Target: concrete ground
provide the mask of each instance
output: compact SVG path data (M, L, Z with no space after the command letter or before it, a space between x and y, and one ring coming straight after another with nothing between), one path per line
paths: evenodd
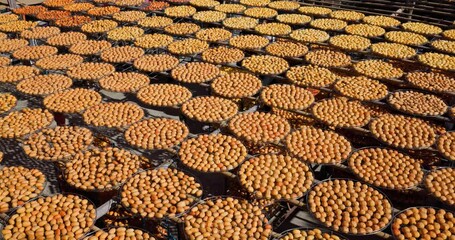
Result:
M16 0L16 2L20 5L32 5L41 3L45 0ZM5 10L8 6L8 0L0 0L0 11L1 11Z

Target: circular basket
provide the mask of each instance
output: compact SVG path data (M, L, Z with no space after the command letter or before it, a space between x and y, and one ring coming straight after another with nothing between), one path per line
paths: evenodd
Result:
M88 228L90 229L95 225L97 217L96 209L96 205L89 199L86 197L79 194L73 193L70 193L66 194L53 194L49 196L44 197L44 196L36 198L36 199L28 201L27 203L34 202L32 201L37 201L38 199L56 196L57 195L61 195L65 196L70 195L76 196L83 200L87 200L89 204L91 204L93 207L95 211L95 217L94 217L92 225ZM17 208L15 211L8 215L8 220L6 220L6 222L12 217L13 217L20 208ZM9 224L7 223L4 225L6 226ZM21 209L23 207L22 205ZM83 234L82 238L84 236ZM88 232L91 230L87 231Z
M187 126L183 123L174 119L173 119L162 117L158 118L144 118L140 121L135 123L135 124L139 124L141 122L156 119L158 120L163 119L170 120L181 123L181 124L186 127L182 130L184 130L184 137L182 137L182 140L177 143L173 143L172 146L164 148L165 147L161 147L153 146L153 148L149 149L148 148L144 148L144 146L140 146L139 144L130 144L127 140L126 142L132 146L143 151L152 151L159 150L170 151L170 149L172 149L176 146L180 144L188 138L189 132L188 126ZM128 131L130 128L127 129L127 130ZM124 137L126 133L127 132L125 132ZM133 123L132 127L134 125ZM171 144L167 144L170 145L172 145Z
M3 105L0 109L0 116L3 117L3 116L8 114L16 107L17 103L17 98L13 95L9 93L4 93L0 94L0 100L4 103L1 103L6 105L4 107ZM6 99L11 99L7 101L12 104L6 104L8 103L4 100Z
M455 206L455 205L452 205L447 202L436 196L429 190L429 186L427 184L427 178L431 173L442 170L447 169L455 169L452 167L439 167L437 168L432 170L427 173L423 180L423 184L425 188L430 194L432 196L440 202L445 205L451 208L454 208Z
M130 178L140 172L140 159L138 159L139 166L138 171L131 176L127 178L122 182L121 182L116 185L109 188L97 189L85 189L79 188L74 185L67 180L68 178L68 169L66 168L66 164L61 167L60 169L62 174L62 178L65 182L69 186L79 191L90 193L104 193L117 192ZM90 150L91 149L86 149L82 151L80 152L86 152ZM129 151L124 149L120 149L130 152L132 154L134 154Z
M386 90L386 94L382 97L374 99L368 100L362 99L358 97L352 96L348 96L340 91L339 90L336 86L338 82L342 81L345 78L340 78L334 82L332 86L333 86L333 91L338 94L347 98L360 101L363 102L378 102L383 100L386 99L390 92L389 93L387 88ZM374 80L372 79L370 80L377 81L378 84L386 86L386 85L382 83L378 80ZM368 79L370 78L364 77ZM347 79L351 77L346 78Z
M455 158L448 155L444 152L440 151L438 146L437 146L438 147L437 149L440 154L444 157L451 161L455 161ZM436 145L439 145L439 140L443 135L447 134L451 134L451 133L455 134L455 131L448 131L447 133L439 135L438 137L437 135L436 141Z
M247 151L248 151L245 145L239 140L235 138L228 135L225 135L220 133L220 134L238 141L238 143L239 143L243 144L239 147L243 147L242 146L246 149L246 154L243 158L237 165L223 170L211 171L212 170L204 171L200 170L187 165L188 164L183 163L179 152L179 161L185 166L193 171L194 171L205 174L210 173L220 173L233 171L235 169L240 167L244 162L248 160L247 155ZM206 136L213 135L218 135L216 134L205 134ZM192 139L195 139L204 135L200 135L197 137ZM182 148L181 146L179 150L183 149ZM189 140L191 140L190 139L186 139ZM182 144L184 143L183 141Z
M271 198L271 199L257 197L255 193L250 193L243 184L241 184L239 171L241 170L242 165L246 163L249 160L257 157L250 157L252 158L247 158L239 165L237 170L236 173L236 179L237 181L245 192L246 191L251 197L252 198L258 200L263 200L270 201L274 203L279 202L285 202L296 201L303 202L300 200L304 200L307 194L312 188L312 186L311 186L303 193L301 195L294 198L289 198L291 199L285 198L281 198L275 199ZM315 174L313 170L310 166L310 165L304 162L302 162L306 165L307 165L313 177L313 181L311 182L314 182L315 178ZM296 160L300 161L298 158L291 156L291 158L295 158ZM275 154L271 154L271 155L275 155ZM277 155L281 155L279 154L277 154ZM267 204L270 205L272 204Z
M65 162L69 161L69 157L70 159L75 153L70 156L53 160L54 159L48 160L44 160L40 159L37 157L32 157L27 154L29 153L24 153L29 157L39 161L49 161L61 163L59 162ZM31 134L27 135L27 140L21 144L22 148L24 148L24 146L28 145L27 142L34 134L39 134L43 132L43 130L55 130L57 127L53 128L48 128L42 129ZM91 138L89 143L85 144L86 145L79 150L81 151L85 150L88 148L94 143L94 137L91 135L90 139ZM87 129L92 134L92 133L91 132L89 129L82 127L75 127L78 128ZM71 134L74 136L74 133ZM53 143L49 143L47 144L51 144ZM23 150L24 152L26 151L24 150Z
M425 90L433 93L446 94L453 96L455 96L455 84L454 87L454 91L438 89L434 89L434 87L430 86L418 86L418 85L411 82L408 78L408 77L409 72L404 79L405 83L418 89ZM439 80L441 81L445 81L445 80L449 81L452 79L451 78L442 74L436 73L435 74L443 79ZM424 74L427 72L422 72L418 71L420 72L411 72L417 74L423 73L421 74ZM431 80L427 78L427 82L431 82ZM455 81L455 79L453 79L451 80Z
M327 120L322 118L316 114L315 113L315 108L319 102L321 105L325 102L331 101L334 99L332 98L327 98L329 99L324 99L314 103L311 107L310 110L313 117L317 120L331 127L339 128L352 129L358 127L363 127L367 125L368 125L372 118L367 109L360 104L362 103L355 100L351 100L347 99L345 103L347 107L350 102L358 103L358 107L363 108L364 108L364 113L370 115L367 120L366 116L363 122L359 124L361 125L347 125L348 123L339 122L337 123L332 121L332 123L331 123ZM354 119L359 119L359 116L355 116ZM344 113L349 114L349 111ZM349 109L347 108L346 107L345 111ZM336 101L335 104L337 104ZM329 114L331 113L326 113ZM352 120L352 115L351 118Z
M391 144L384 141L375 135L373 134L371 134L370 135L379 142L387 146L391 146L391 147L400 149L409 150L427 150L432 146L414 147L411 148L407 147L402 147ZM370 129L373 122L378 119L376 118L372 118L372 119L367 126L368 126L368 129ZM430 145L434 145L436 142L437 133L434 130L435 134L435 141ZM425 120L418 119L421 120L422 122ZM398 115L396 116L400 116L402 115ZM371 132L371 130L370 130L370 134ZM409 118L411 117L406 117ZM430 124L429 126L431 127ZM385 116L384 114L383 116Z
M238 105L234 102L228 99L212 96L197 96L188 100L182 104L181 109L182 114L188 119L198 122L202 123L213 124L220 124L224 122L227 122L237 114L238 114L239 109ZM203 119L204 116L200 116L200 115L191 111L197 110L201 110L206 109L205 113L210 113L214 110L220 114L220 118L224 119L208 119L210 118ZM219 102L221 106L221 103L229 103L231 110L236 110L231 112L225 111L221 111L221 109L217 109L215 103L215 106L210 106L210 101ZM200 103L201 106L198 107L192 106L190 104L196 101L201 101L202 99L202 104ZM211 107L211 110L207 109ZM194 116L190 116L191 113ZM189 107L186 106L190 105ZM224 116L222 115L227 114Z
M414 207L410 207L405 209L401 211L396 214L395 215L390 223L390 225L394 225L393 224L396 220L398 216L407 211L412 209L419 208L431 208L437 211L440 210L446 210L444 211L449 212L453 214L454 214L453 212L448 210L436 207L428 206L416 206ZM393 230L392 229L392 233L393 239L399 240L397 239L399 239L395 234Z
M239 113L230 119L228 128L233 134L237 138L245 142L251 143L257 145L265 145L270 144L274 145L283 140L291 133L291 126L289 122L286 118L271 113L259 112L242 112L244 113ZM255 115L252 117L257 118L257 115L261 115L270 119L271 118L276 122L281 122L284 129L278 133L282 136L272 138L269 136L258 136L262 139L254 140L256 139L248 139L246 135L243 131L243 129L237 130L235 134L233 130L235 126L231 127L232 120L237 116L242 117L238 115L248 116L246 115Z
M326 130L312 126L303 126L300 130L296 130L288 134L289 135L285 138L287 151L289 151L291 155L303 161L308 163L309 164L314 164L330 166L342 164L347 161L347 160L350 156L354 150L354 147L353 147L351 142L343 135L331 130ZM303 128L306 128L310 130L319 130L319 135L324 134L336 134L334 135L340 138L337 140L347 141L345 142L349 143L349 147L346 150L340 149L344 151L339 151L340 159L339 161L335 161L338 160L332 156L330 160L332 161L324 162L315 162L311 159L303 159L301 158L304 158L293 151L292 152L289 148L290 142L289 144L288 138L292 137L293 134L296 133L303 135L302 132ZM338 142L338 145L341 145L343 143ZM315 156L318 157L322 157L320 156ZM321 145L323 144L318 144Z
M14 138L19 139L23 139L28 138L28 136L45 128L50 126L54 121L54 117L48 110L39 108L26 108L16 111L12 111L8 113L8 115L1 117L0 120L2 120L6 118L15 113L23 115L25 111L30 112L38 110L41 110L38 114L42 115L41 118L45 117L47 116L43 116L43 114L47 115L51 117L51 120L50 118L43 121L41 126L35 126L35 128L30 131L23 133L19 133L13 132L13 134L11 135L0 137L1 138L5 138L10 139ZM22 124L24 124L23 121ZM29 124L29 122L26 123Z
M374 187L368 184L364 183L361 183L368 186L383 195L390 205L392 210L391 214L391 218L390 220L385 226L378 230L365 234L363 234L343 233L344 235L353 236L366 236L375 234L383 231L389 227L393 220L393 206L391 201L388 196L381 191ZM321 181L318 183L313 185L311 188L308 192L309 193L314 190L315 187L324 182L332 181L337 180L343 180L348 181L359 182L359 181L347 178L331 178L333 179L328 179ZM330 229L330 227L318 220L315 216L313 212L309 209L310 216L314 219L322 226L326 227ZM309 201L309 194L307 194L306 197L306 202L308 205ZM337 232L339 231L334 231Z
M41 171L35 168L31 169L28 170L33 170L33 169L37 170L42 173L45 179L44 180L43 186L43 190L41 190L38 194L37 192L37 196L15 207L10 207L7 211L3 212L7 215L11 215L14 212L19 208L23 206L25 203L36 200L38 198L40 198L43 193L46 189L48 187L49 183L45 174ZM6 167L7 166L1 165L0 166L0 171ZM1 231L0 233L1 235Z
M429 53L425 53L417 55L417 62L418 62L431 68L433 68L448 72L453 73L455 72L455 56L446 54L437 53L431 52L427 52ZM432 61L423 61L426 60L421 57L425 55L430 55L435 56L432 58L434 58L438 57ZM443 66L437 65L434 64L438 62L445 62L445 63L449 62L448 64ZM448 60L450 59L451 61Z
M441 99L445 104L446 106L446 108L444 112L440 114L436 115L427 115L414 113L408 112L404 110L401 110L397 108L392 104L390 102L391 98L394 93L405 92L413 92L420 93L428 95L430 95L422 91L417 91L413 89L400 89L389 93L387 97L386 96L386 100L389 106L397 111L401 112L405 114L410 115L414 117L428 117L441 116L445 114L446 114L449 109L449 107L445 101Z
M239 197L222 195L220 196L209 197L201 200L197 203L192 206L188 211L185 212L179 217L183 217L190 214L192 209L193 209L199 205L205 204L207 202L205 201L213 200L231 198L236 199L242 201L242 200L247 202L250 204L248 200ZM262 218L263 225L265 228L268 224L268 221L265 216L264 214L261 215L264 215L264 218ZM184 231L184 235L185 239L190 239L189 236L186 231ZM271 237L270 235L269 238Z
M161 220L169 217L169 215L166 215L161 218L153 217L155 218L144 217L140 216L139 212L138 214L134 213L130 207L125 206L121 200L122 199L121 194L122 196L123 189L128 182L138 174L152 170L167 169L168 167L157 167L158 168L142 170L138 172L132 176L127 180L126 180L120 188L118 195L118 196L120 200L120 205L124 208L134 216L137 216L143 219L146 219L152 221L159 221ZM187 211L191 210L198 202L204 195L204 188L202 183L199 178L185 170L178 168L169 167L170 169L173 169L182 172L186 175L194 178L195 182L199 184L202 191L202 196L200 197L195 197L191 195L192 196L194 201L192 202ZM180 217L185 214L186 214L186 211L183 212L178 214L175 214L175 217Z
M404 191L413 189L417 187L423 182L425 178L425 174L423 176L422 174L422 179L416 184L414 186L410 186L405 188L393 188L381 186L377 186L371 183L369 183L362 179L359 175L354 172L348 164L348 166L351 171L359 180L357 180L361 182L379 189L389 190L396 191ZM350 154L346 160L347 161L349 162L349 160L354 153L367 149L373 148L382 149L392 150L407 156L417 161L417 159L412 157L409 155L388 147L366 146L368 147L364 147L353 150ZM425 173L425 171L421 166L423 173Z

